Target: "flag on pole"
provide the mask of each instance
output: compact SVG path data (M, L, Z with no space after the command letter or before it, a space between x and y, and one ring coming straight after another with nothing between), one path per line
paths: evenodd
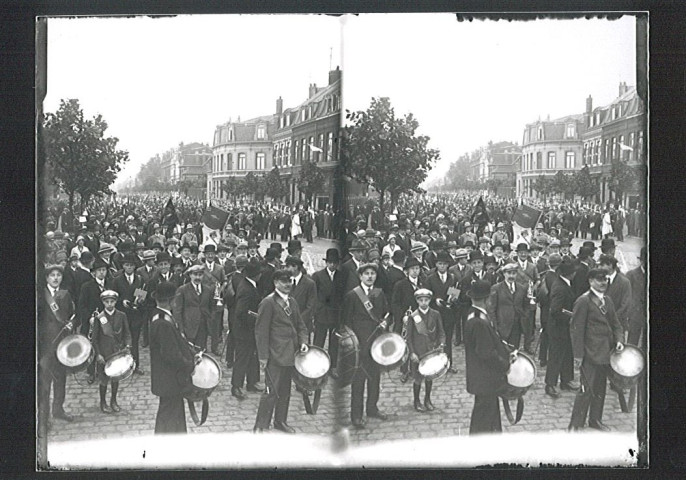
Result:
M489 223L489 218L484 201L481 195L474 208L474 210L471 216L471 223L474 225L479 225L479 228L475 228L475 231Z
M633 148L624 144L620 142L619 144L620 148L620 150L625 151L633 151Z
M322 153L323 151L324 150L312 144L309 144L309 146L312 151Z
M168 226L168 230L173 230L174 226L180 223L171 197L170 197L167 203L164 208L161 221L160 223L164 226Z
M203 226L203 246L210 238L210 234L213 232L220 234L226 223L229 217L229 213L216 207L210 206L204 213L201 219Z
M530 242L522 236L522 232L527 231L531 233L538 222L543 211L541 211L521 203L517 208L514 213L512 220L513 234L515 246L521 239L528 244Z

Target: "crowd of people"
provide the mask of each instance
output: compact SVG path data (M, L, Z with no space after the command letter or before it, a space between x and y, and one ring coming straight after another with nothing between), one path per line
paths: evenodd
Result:
M645 248L641 251L640 266L624 274L615 257L615 239L622 241L625 223L631 235L643 236L645 219L609 205L604 208L567 203L541 206L542 214L534 230L514 239L511 220L517 205L516 200L492 197L485 199L485 214L473 225L474 195L445 195L401 200L390 213L383 214L377 205L357 205L345 213L261 203L235 205L218 199L212 204L229 212L229 218L220 234L203 241L202 224L205 202L182 197L174 200L178 223L166 226L162 221L168 197L133 194L123 201L109 198L94 201L82 216L72 217L59 201L47 205L45 242L42 247L46 280L39 307L39 428L48 428L50 389L54 385L52 417L73 422L73 417L64 410L66 370L55 358L56 344L69 333L78 332L92 340L95 356L88 368L89 383L99 382L101 411L106 414L118 413L117 386L102 369L109 356L127 351L134 360L134 375L152 375L152 393L160 397L155 433L186 432L183 397L199 353L205 351L231 370L231 395L239 401L246 399L245 391L262 393L253 431L274 429L294 433L287 420L295 356L313 345L329 351L332 378L339 379L339 333L347 329L356 336L360 363L351 378L350 420L355 428L366 428L365 416L385 421L389 416L378 408L381 367L370 354L373 343L384 331L404 336L410 354L399 370L403 383L412 378L414 407L418 412L433 411L432 384L417 371L420 359L434 351L447 353L449 374L456 373L452 352L465 348L467 391L475 395L470 433L501 431L498 395L506 385L506 375L519 350L536 357L546 372L545 393L557 399L561 390L578 391L570 429L584 428L589 409L588 427L605 430L602 415L609 355L626 343L644 346L646 325ZM327 250L324 269L306 272L302 259L302 241L312 242L314 236L338 239L340 247ZM150 348L150 365L141 364L141 348ZM584 243L575 253L570 250L574 236ZM574 365L580 368L581 390L575 379Z

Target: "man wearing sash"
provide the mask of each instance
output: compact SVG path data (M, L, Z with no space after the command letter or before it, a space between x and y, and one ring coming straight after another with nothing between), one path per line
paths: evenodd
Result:
M491 286L489 282L484 280L477 280L472 284L468 294L472 303L465 326L464 335L466 371L466 385L467 391L475 396L474 404L470 424L470 434L501 432L502 428L498 398L498 393L507 383L506 375L510 364L515 358L513 354L508 352L486 310L487 300L491 293Z
M296 433L286 422L289 408L291 384L296 352L307 353L308 329L301 315L297 301L290 294L293 285L290 272L286 270L276 270L273 279L275 291L260 302L255 327L255 339L260 367L265 373L267 387L259 402L254 432L261 432L268 429L274 414L274 428L287 433Z
M52 408L52 414L54 418L61 419L69 422L73 421L73 417L65 412L63 408L66 390L66 369L58 360L56 356L56 349L61 340L79 327L71 322L74 314L74 304L69 292L60 288L63 276L63 267L59 265L51 265L46 268L46 276L47 284L39 294L38 317L38 349L39 359L38 382L39 420L39 432L47 432L49 408L50 389L54 387L54 394Z
M183 391L190 381L190 376L194 368L194 357L189 345L171 311L171 304L177 289L175 285L167 282L162 282L157 285L154 295L157 305L153 312L150 330L151 392L160 398L155 425L155 434L170 433L187 433L184 405Z
M620 352L624 348L623 343L624 334L622 325L618 319L612 299L607 295L608 283L605 270L597 268L591 270L588 274L590 289L575 301L570 329L575 368L580 368L581 388L576 397L568 430L578 430L584 427L588 414L588 427L603 431L610 431L609 427L602 423L602 418L607 382L607 373L613 348Z
M389 307L385 295L381 289L373 288L379 266L371 263L359 266L358 273L361 284L350 291L346 294L343 301L342 318L346 325L350 327L357 337L360 349L360 368L356 371L352 381L351 396L351 415L352 425L358 428L364 428L363 410L364 388L367 384L366 416L385 420L389 417L377 408L380 388L380 372L379 365L371 358L371 346L373 342L388 326Z

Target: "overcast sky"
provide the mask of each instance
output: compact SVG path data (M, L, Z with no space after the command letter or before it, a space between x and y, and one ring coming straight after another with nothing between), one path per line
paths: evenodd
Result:
M487 21L458 22L452 14L378 14L347 18L345 27L343 96L346 108L356 110L368 108L371 97L388 96L398 116L412 111L420 124L420 132L431 137L430 145L440 150L442 161L429 178L440 176L457 157L493 141L509 140L521 144L525 124L550 115L551 119L584 112L586 96L592 95L595 106L607 104L617 97L620 80L635 86L635 18L627 16L618 21L596 20L540 20L525 22Z
M48 25L48 89L44 111L55 112L62 98L78 98L86 115L102 114L110 126L108 133L120 139L119 147L129 151L131 159L119 179L135 176L144 161L179 144L197 141L211 144L215 126L240 115L242 119L273 113L277 96L282 96L285 107L294 107L306 99L309 82L322 86L327 83L329 66L343 68L344 109L367 109L372 96L389 96L397 114L412 112L420 123L420 133L431 136L431 146L440 150L442 161L429 178L439 176L457 156L496 140L521 141L524 124L549 116L553 118L583 112L587 95L593 95L594 107L611 102L617 95L620 80L635 86L635 17L626 16L619 20L541 20L526 22L483 21L457 22L453 14L370 14L337 18L313 15L293 16L184 16L172 18L98 18L50 19Z
M285 108L296 106L307 99L309 82L322 86L327 85L330 62L334 70L340 63L340 23L338 18L318 15L260 16L233 15L215 16L194 15L171 18L98 18L50 19L48 23L48 90L44 106L45 112L55 112L62 98L78 98L87 117L100 113L109 124L108 134L119 138L119 148L129 151L130 161L120 175L120 180L136 175L141 165L151 157L178 145L195 141L211 144L216 126L238 116L244 119L275 113L277 97L282 96Z

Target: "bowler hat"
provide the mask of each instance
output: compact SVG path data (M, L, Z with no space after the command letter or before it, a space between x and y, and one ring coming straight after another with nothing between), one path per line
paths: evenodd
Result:
M266 251L265 256L265 260L269 261L280 257L280 252L278 251L274 248L269 247Z
M227 252L230 250L228 246L225 244L222 243L218 245L217 250L219 252Z
M615 242L613 238L603 238L601 242L601 250L606 251L604 250L615 248Z
M354 239L351 246L348 251L365 251L368 249L368 245L364 242L358 239ZM290 243L289 241L289 251L290 249Z
M279 242L272 242L269 246L269 248L272 248L277 250L281 253L283 251L283 247L281 243Z
M213 243L209 243L205 245L204 248L203 252L206 253L216 253L216 245L212 244Z
M107 268L108 266L102 259L98 258L93 262L93 264L90 270L93 271L94 271L100 268Z
M298 250L302 250L302 245L300 241L301 240L289 240L287 246L288 253L291 253Z
M156 262L158 264L166 261L171 263L171 255L167 252L162 252L157 255Z
M591 269L588 273L588 279L594 279L598 280L607 279L607 274L605 270L603 269L597 268L593 268L595 269Z
M173 284L169 282L160 282L157 286L155 292L153 292L153 298L159 301L170 300L168 299L174 298L176 291L177 287Z
M421 267L421 263L419 261L416 257L410 257L405 261L404 268L404 269L408 269L414 267Z
M554 268L558 266L562 263L562 259L563 260L561 255L556 253L554 253L549 255L548 259L548 263L551 268Z
M373 248L368 250L367 257L369 261L380 258L380 253L377 249Z
M556 270L560 275L568 275L575 271L575 266L569 258L566 258L562 260L562 261L559 265Z
M528 251L529 249L528 245L527 244L522 242L517 245L516 250L517 252L522 251Z
M447 252L444 251L440 251L437 256L436 260L437 264L438 262L451 263L452 258L451 257Z
M248 262L248 257L245 255L239 255L236 257L235 264L236 268L243 268L247 266Z
M80 259L82 264L84 263L88 263L94 260L94 256L91 252L87 251L83 251L80 257Z
M486 298L490 296L491 290L491 285L489 281L483 280L478 280L472 284L471 288L467 294L471 298L476 300Z
M260 263L258 259L253 257L248 260L247 264L244 269L244 274L247 276L252 278L257 276L261 272L261 267Z
M339 263L340 261L340 255L338 249L334 248L329 248L326 252L325 262L330 263Z
M303 265L303 260L298 257L290 255L285 259L285 265L295 265L299 267Z
M592 241L584 241L582 245L584 247L586 247L592 250L593 252L597 247L594 245L596 244Z
M122 264L126 264L127 263L131 264L136 265L137 261L137 258L135 254L131 253L126 253L128 254L125 254L122 260Z
M477 250L475 251L470 252L469 257L469 262L471 262L477 260L484 260L482 252Z

